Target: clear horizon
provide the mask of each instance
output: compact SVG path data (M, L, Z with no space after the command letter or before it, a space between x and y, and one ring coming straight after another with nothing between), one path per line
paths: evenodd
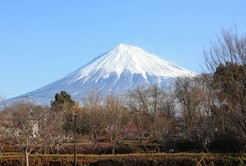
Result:
M11 98L42 87L65 76L121 43L133 45L143 49L162 58L194 72L202 72L201 67L203 64L203 49L209 48L211 39L213 41L219 36L222 29L230 30L236 27L239 34L245 33L246 25L245 18L246 12L245 10L246 2L242 0L232 1L213 0L201 1L189 0L184 2L175 0L170 2L164 0L144 1L138 0L134 1L128 0L120 2L111 0L97 1L93 0L89 1L76 1L70 2L62 0L47 1L49 0L38 1L22 0L24 1L11 0L0 2L0 55L1 59L0 72L1 77L0 86L0 97L5 98Z

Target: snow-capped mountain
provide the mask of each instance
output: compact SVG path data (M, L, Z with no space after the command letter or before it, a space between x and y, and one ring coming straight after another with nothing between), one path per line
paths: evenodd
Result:
M128 45L120 44L108 52L96 58L87 64L61 79L41 88L12 99L10 100L23 99L28 99L28 96L31 96L32 100L38 103L49 104L52 99L54 99L55 94L61 91L65 91L72 96L73 100L81 100L87 94L93 90L97 90L102 96L109 93L124 93L131 89L141 86L146 86L156 84L163 88L168 87L173 80L178 77L182 77L186 76L191 77L196 75L196 74L172 63L164 60L137 47Z

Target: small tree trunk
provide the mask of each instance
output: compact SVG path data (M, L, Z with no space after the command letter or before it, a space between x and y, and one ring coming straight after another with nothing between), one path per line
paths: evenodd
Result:
M117 142L113 141L112 154L115 154L116 144L116 143Z
M113 145L112 152L112 154L115 154L115 145Z
M29 166L29 154L26 148L25 153L25 165L28 166Z

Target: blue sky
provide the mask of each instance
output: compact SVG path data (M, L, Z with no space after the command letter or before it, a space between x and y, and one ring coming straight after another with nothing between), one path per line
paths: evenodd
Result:
M162 58L173 62L183 67L193 71L200 72L203 61L203 47L208 48L210 39L213 40L219 35L222 29L232 29L236 26L239 33L245 33L246 27L246 0L240 0L171 0L75 0L71 1L65 0L8 0L6 1L0 1L0 74L1 78L0 85L0 96L3 98L10 98L39 88L61 78L87 63L97 56L111 49L120 43L131 44L142 48L149 52L157 55Z

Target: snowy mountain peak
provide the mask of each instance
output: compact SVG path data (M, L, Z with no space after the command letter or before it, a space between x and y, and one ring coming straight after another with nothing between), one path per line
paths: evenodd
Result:
M135 46L120 44L106 53L98 57L87 64L61 79L39 89L17 97L11 100L15 100L24 98L29 95L33 96L35 102L49 104L51 99L55 96L55 94L61 91L67 91L74 99L78 98L82 98L90 92L94 90L98 90L102 96L103 96L109 93L122 94L130 90L140 86L144 86L157 85L162 88L166 88L171 86L176 77L182 77L186 76L191 77L196 75L196 74L172 63L162 59Z
M126 55L129 55L135 52L143 51L143 50L135 46L123 44L122 43L118 45L110 51L113 51L111 52L122 53Z
M161 59L154 55L147 52L140 48L130 45L120 44L110 51L96 59L96 60L92 62L88 65L82 68L79 79L90 75L96 71L101 70L102 77L106 78L112 73L116 73L118 76L125 72L136 73L141 74L146 80L147 76L145 75L153 75L165 77L173 77L192 76L193 73L170 62Z

